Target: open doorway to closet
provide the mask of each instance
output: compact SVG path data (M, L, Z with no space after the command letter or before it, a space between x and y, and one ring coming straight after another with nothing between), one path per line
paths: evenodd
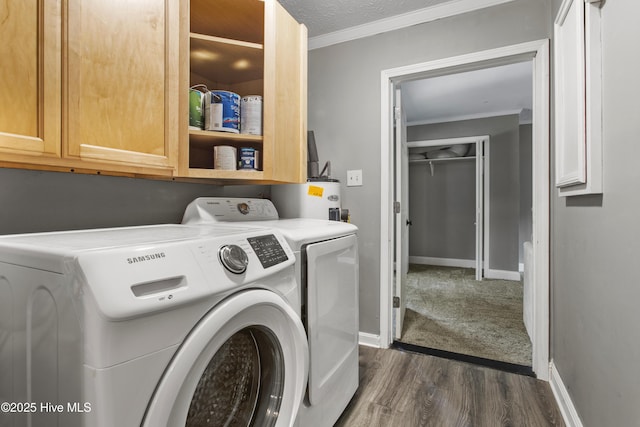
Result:
M397 143L391 145L389 198L400 202L388 218L394 257L388 272L393 284L386 295L381 284L382 297L395 294L388 332L381 321L381 339L403 339L403 323L420 311L431 315L442 335L423 344L436 349L525 366L533 366L533 371L542 379L548 375L544 369L548 360L548 336L541 332L548 323L548 101L545 94L548 87L548 41L541 41L385 71L382 75L383 105L386 99L396 110L388 130L383 124L383 159L386 130ZM531 299L526 303L521 279L525 255L525 241L531 241ZM419 288L430 286L441 294L451 290L450 299L437 301L442 295L419 295L411 286L417 282ZM431 116L412 111L410 99L414 94L419 103L437 111ZM528 71L519 90L509 86L518 69ZM481 145L485 155L475 145L458 138L486 136ZM529 335L524 327L522 314L528 310L533 313ZM504 99L517 98L516 92L525 92L528 99L510 99L514 106L505 108ZM482 73L490 93L481 94ZM520 337L507 338L516 323ZM464 347L446 347L460 337ZM420 94L420 85L432 82L431 88ZM509 304L514 312L507 316L501 311ZM426 302L426 306L416 306L413 298ZM453 314L443 314L442 308L453 308ZM446 329L456 322L462 329ZM479 227L486 236L478 240ZM520 354L506 354L515 348Z
M473 357L478 362L521 372L531 372L531 342L524 323L524 245L532 239L531 113L533 96L531 60L517 63L400 83L402 110L406 118L406 142L409 160L398 169L408 169L408 189L402 200L409 208L410 230L407 234L409 267L406 282L405 313L401 331L396 330L396 339L400 344L447 353L449 357Z

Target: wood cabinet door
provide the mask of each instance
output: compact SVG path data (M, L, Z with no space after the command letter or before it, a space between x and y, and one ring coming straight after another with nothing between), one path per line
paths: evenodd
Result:
M66 79L67 87L65 102L68 113L65 123L66 135L65 156L108 163L136 165L171 170L177 163L177 123L178 11L178 0L142 0L136 1L68 0L68 63Z
M60 156L61 78L61 0L5 0L0 3L0 57L2 61L0 68L0 160L23 160L35 155L56 157Z
M306 169L307 159L307 31L305 26L296 22L276 0L265 0L264 82L264 167L265 179L282 182L305 182L307 175Z

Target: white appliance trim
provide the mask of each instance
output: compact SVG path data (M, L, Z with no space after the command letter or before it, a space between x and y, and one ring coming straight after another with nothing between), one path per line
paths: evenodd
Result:
M308 50L312 50L366 37L444 18L514 1L515 0L453 0L448 2L382 19L368 23L309 38L308 43Z
M381 70L381 164L380 293L380 329L381 345L387 347L392 343L392 330L393 240L393 231L392 174L393 168L390 141L393 141L392 110L393 90L396 82L406 78L427 77L431 74L453 71L485 68L494 65L527 60L533 60L533 195L533 222L534 282L534 324L532 366L539 379L549 381L549 240L550 212L549 171L550 167L549 138L550 83L549 78L549 39L543 39L524 43L390 69Z
M553 360L552 360L549 367L550 373L550 386L566 425L569 427L583 427L582 423L568 391L557 369Z

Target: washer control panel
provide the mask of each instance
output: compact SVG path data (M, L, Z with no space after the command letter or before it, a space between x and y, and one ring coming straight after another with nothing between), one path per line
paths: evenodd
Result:
M262 265L264 269L283 262L289 259L285 251L274 234L268 234L270 235L265 235L253 237L247 239Z

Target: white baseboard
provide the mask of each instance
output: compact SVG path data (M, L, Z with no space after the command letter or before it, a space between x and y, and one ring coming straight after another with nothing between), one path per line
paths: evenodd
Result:
M459 259L440 258L432 257L409 256L409 262L415 264L419 264L441 266L452 267L471 268L475 268L475 260Z
M466 268L476 268L475 260L461 259L438 258L433 257L409 256L409 262L413 264L418 264L440 266ZM519 271L513 271L490 269L484 269L484 276L488 279L495 279L517 281L521 281L521 276Z
M362 345L366 346L371 347L381 348L381 343L380 336L378 335L371 334L369 333L359 332L359 344Z
M575 408L567 389L563 382L561 377L555 366L553 359L550 364L550 385L566 425L569 427L584 427Z
M503 280L520 281L521 279L520 272L516 271L497 270L493 269L486 269L484 273L484 277L488 279L496 279Z

